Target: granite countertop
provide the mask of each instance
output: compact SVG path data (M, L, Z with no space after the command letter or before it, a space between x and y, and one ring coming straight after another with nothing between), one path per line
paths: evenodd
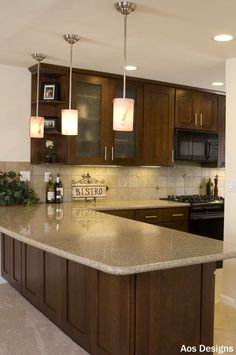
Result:
M224 243L219 241L193 235L186 233L109 215L96 211L92 208L81 207L80 203L65 203L61 205L49 205L43 204L30 207L19 206L13 207L0 207L0 231L20 241L68 259L108 273L124 275L202 263L236 257L236 245ZM146 203L139 205L146 208Z

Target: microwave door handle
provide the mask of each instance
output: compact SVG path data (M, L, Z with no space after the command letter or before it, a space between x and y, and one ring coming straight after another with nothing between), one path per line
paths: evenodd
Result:
M208 140L205 144L205 153L206 159L209 159L210 158L211 146L211 141Z

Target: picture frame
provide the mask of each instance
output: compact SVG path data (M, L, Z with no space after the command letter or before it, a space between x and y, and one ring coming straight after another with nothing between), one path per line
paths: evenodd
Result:
M57 118L51 117L46 117L48 118L44 118L44 129L46 133L59 133L58 121Z
M42 83L41 86L41 99L45 101L54 101L58 100L59 84L57 83Z

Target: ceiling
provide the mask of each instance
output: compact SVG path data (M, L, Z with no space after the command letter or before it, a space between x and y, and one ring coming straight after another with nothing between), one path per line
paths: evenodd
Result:
M236 57L236 40L226 43L212 41L212 36L219 33L230 33L236 37L236 0L218 0L136 0L136 11L128 16L127 63L137 65L139 70L129 75L139 77L212 89L211 81L225 81L225 60L232 57ZM36 0L14 0L2 3L0 17L0 44L1 48L0 57L0 64L28 67L35 63L30 54L38 51L47 55L45 62L60 65L69 65L69 45L63 40L62 34L75 33L81 36L81 40L74 46L73 57L73 66L81 68L122 74L123 46L123 16L116 11L112 0ZM219 89L224 92L225 87Z

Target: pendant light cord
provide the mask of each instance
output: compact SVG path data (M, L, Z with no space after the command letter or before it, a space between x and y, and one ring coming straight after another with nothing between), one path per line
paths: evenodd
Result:
M126 96L126 55L127 39L127 14L124 14L124 50L123 67L123 98L127 97Z
M72 55L73 45L74 44L70 43L70 66L69 81L69 109L71 109L72 92Z
M36 101L36 116L38 116L39 106L39 77L40 67L40 63L38 60L37 67L37 86Z

